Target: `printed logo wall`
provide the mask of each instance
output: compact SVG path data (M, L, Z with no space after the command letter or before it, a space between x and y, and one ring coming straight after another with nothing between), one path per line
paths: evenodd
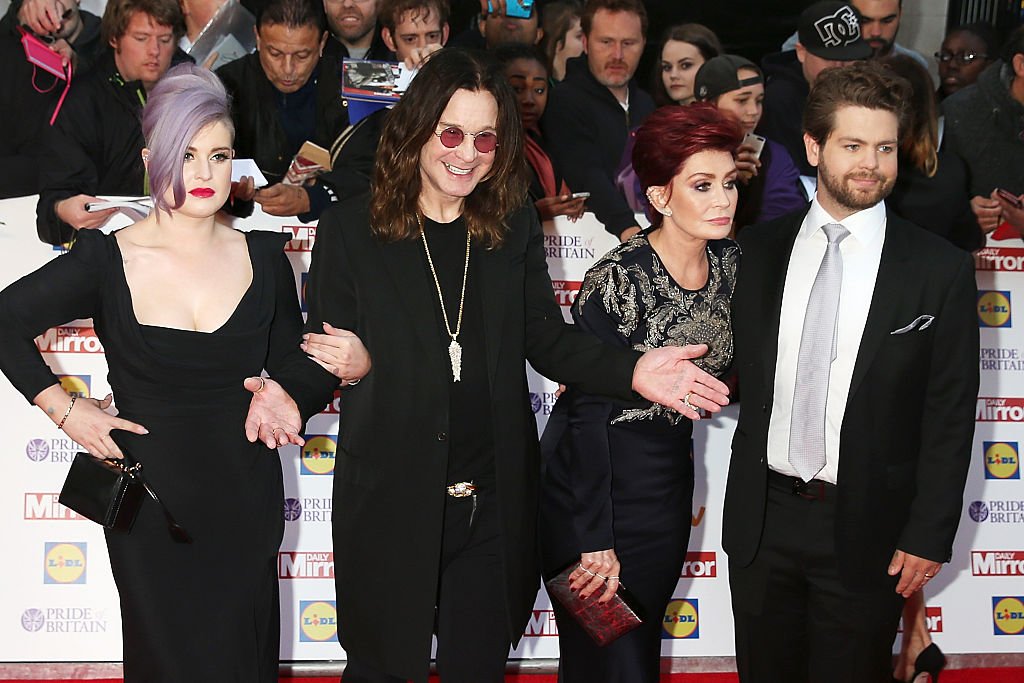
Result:
M1024 516L1024 491L1020 480L1019 446L1024 435L1024 331L1014 323L1012 307L1024 288L1024 249L994 245L979 254L978 322L983 348L979 363L983 382L976 410L978 425L962 524L952 561L927 590L929 626L946 652L1024 652L1024 614L1020 585L1024 567L1024 552L1017 531ZM57 493L78 446L1 380L0 401L9 417L5 425L11 452L0 488L0 512L9 556L22 559L1 564L0 584L8 587L0 607L0 661L116 661L121 657L118 605L101 528L58 505ZM285 535L278 559L282 612L282 660L344 659L337 641L337 608L333 591L335 557L331 542L332 480L337 455L339 396L307 424L306 447L280 449L285 486ZM726 557L720 546L722 499L737 406L695 426L693 448L696 476L690 545L678 583L662 619L662 653L677 656L726 656L734 653ZM589 213L575 225L563 219L545 226L545 244L556 299L567 316L588 267L617 243ZM108 390L103 350L90 321L72 321L44 333L35 341L66 389L80 396L104 396ZM0 257L0 288L59 254L36 241L29 231L4 234ZM286 249L295 273L296 292L301 290L317 228L257 214L237 227L281 231L291 236ZM542 590L515 657L557 657L557 625L546 594ZM555 401L556 386L530 371L531 402L541 430ZM36 200L0 200L0 219L9 224L32 224Z

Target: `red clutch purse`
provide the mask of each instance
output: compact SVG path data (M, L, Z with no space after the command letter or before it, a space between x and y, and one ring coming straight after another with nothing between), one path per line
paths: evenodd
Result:
M596 592L586 599L580 598L579 593L571 591L569 576L579 564L573 563L545 582L549 596L560 603L599 646L604 646L637 627L643 622L633 605L633 601L621 584L612 599L603 603L597 602L601 592Z

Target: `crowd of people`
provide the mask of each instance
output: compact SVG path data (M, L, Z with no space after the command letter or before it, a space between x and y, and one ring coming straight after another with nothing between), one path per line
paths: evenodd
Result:
M127 681L276 681L279 614L275 558L283 535L281 470L274 448L302 442L302 424L342 388L333 524L340 641L347 654L345 683L426 681L433 637L438 670L446 683L502 681L509 648L521 637L541 579L568 569L575 599L605 603L629 589L643 625L600 648L558 602L561 681L658 681L661 619L685 558L693 487L692 422L742 398L723 508L740 680L876 682L938 674L945 662L925 629L921 590L950 558L973 437L978 348L972 251L987 239L1020 239L1024 222L1024 27L998 46L991 26L973 24L952 29L937 50L938 87L921 55L897 43L901 0L822 0L803 10L791 40L758 63L728 52L710 27L685 23L663 31L649 95L636 75L650 32L641 0L553 0L514 17L517 0L484 0L471 27L451 27L448 0L267 0L252 6L256 50L211 71L189 54L232 1L108 0L102 19L80 9L76 0L19 0L0 23L4 102L17 134L3 141L0 198L38 194L37 234L69 252L0 292L0 368L23 395L93 456L136 459L193 539L187 546L167 536L159 510L144 507L131 534L106 533L121 604ZM589 270L566 325L553 297L542 248L542 221L588 211L622 242ZM105 347L114 402L69 398L31 341L49 326L90 316ZM231 230L218 214L250 215L255 201L268 214L320 221L307 285L308 323L303 326L281 237ZM345 58L399 61L418 73L398 103L358 118L340 93ZM18 54L18 30L37 34L69 65L66 97ZM527 398L525 362L565 386L541 443ZM100 230L114 210L89 210L101 195L150 196L150 217L106 236ZM286 178L293 157L307 141L330 151L331 169L300 184ZM269 184L231 176L232 158L254 159ZM902 611L906 629L895 671L890 652Z

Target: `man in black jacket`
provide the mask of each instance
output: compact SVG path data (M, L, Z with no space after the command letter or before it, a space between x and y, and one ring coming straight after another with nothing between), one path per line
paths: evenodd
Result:
M234 61L215 71L231 94L236 158L253 158L272 185L254 192L251 183L236 190L236 199L255 199L266 213L278 216L296 216L303 221L315 220L334 199L333 188L320 180L303 186L281 183L294 156L307 140L327 149L348 123L340 92L340 61L322 55L329 38L325 18L317 0L274 0L262 9L257 19L257 52Z
M551 94L541 125L551 156L572 189L591 193L588 205L609 232L625 240L640 230L633 212L615 185L615 176L622 159L629 131L639 126L654 108L653 100L631 80L643 52L647 27L646 10L640 0L593 0L587 4L581 19L586 55L568 61L566 78Z
M171 66L177 43L185 27L177 0L111 0L107 5L102 22L103 39L111 46L99 58L90 72L72 87L55 124L44 133L40 183L42 188L37 206L37 227L40 239L53 245L68 242L76 229L101 227L114 211L88 212L85 205L97 201L96 195L140 195L148 192L141 152L145 144L141 130L140 115L148 91Z
M764 106L764 114L757 129L762 135L783 145L796 163L802 176L816 177L817 170L809 164L805 155L801 121L805 103L811 86L820 72L826 68L872 56L872 48L862 39L857 13L847 3L825 0L806 9L800 16L796 49L768 55L761 61L767 79Z

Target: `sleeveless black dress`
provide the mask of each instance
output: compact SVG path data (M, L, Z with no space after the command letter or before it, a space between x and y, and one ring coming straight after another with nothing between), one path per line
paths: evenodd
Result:
M158 506L146 500L130 533L106 532L111 566L121 599L125 681L266 682L278 680L279 612L276 560L284 529L282 472L277 452L246 440L243 427L251 394L242 387L243 378L312 364L298 348L302 322L296 297L294 275L282 250L285 236L272 233L246 233L254 280L227 321L212 333L142 325L136 320L116 238L93 230L81 230L73 249L0 292L0 367L28 400L57 381L36 350L32 339L50 327L90 316L107 355L110 384L121 416L147 427L149 435L113 432L116 442L142 464L148 481L192 537L192 544L174 543Z

